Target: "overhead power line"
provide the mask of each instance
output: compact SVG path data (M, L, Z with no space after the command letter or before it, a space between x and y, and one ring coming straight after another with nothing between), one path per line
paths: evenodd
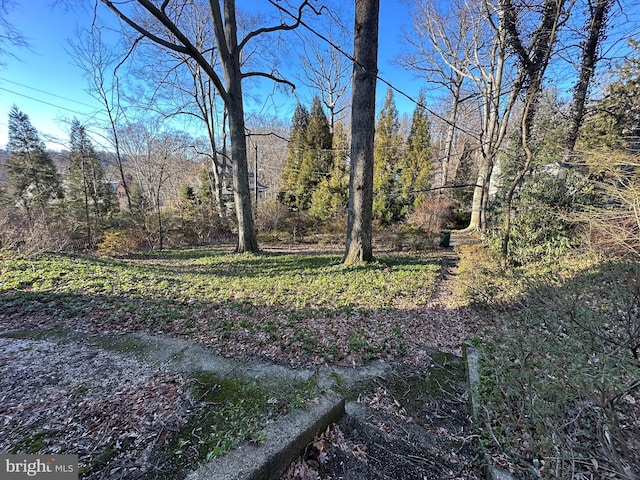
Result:
M365 68L354 57L332 41L327 37L316 30L300 19L294 14L282 6L275 0L269 0L270 3L284 13L290 16L298 21L300 25L325 42L331 47L347 58L347 59L361 68ZM474 136L472 132L467 131L459 126L454 124L449 120L420 102L409 94L391 83L391 82L382 77L376 72L376 78L397 93L403 96L416 105L424 109L429 113L440 120L466 134Z
M17 82L4 78L0 77L0 81L9 83L31 90L41 93L67 101L91 108L95 108L96 107L76 100L72 99L53 93L43 90L27 85Z
M79 115L83 116L87 116L87 114L74 110L37 98L21 93L2 87L0 87L0 90L25 98L47 105L67 111Z

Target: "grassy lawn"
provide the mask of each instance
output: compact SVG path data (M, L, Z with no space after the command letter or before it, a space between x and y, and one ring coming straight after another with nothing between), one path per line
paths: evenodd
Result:
M394 255L382 256L373 264L347 267L341 265L339 256L294 254L235 255L219 250L156 251L125 259L119 259L82 255L52 254L21 256L5 251L0 252L0 315L12 327L63 321L92 330L169 332L189 336L200 341L214 344L225 354L260 354L276 359L282 357L291 363L308 363L309 357L319 361L366 360L383 356L401 356L406 353L404 324L398 318L397 312L410 312L420 307L432 294L441 263L436 258Z

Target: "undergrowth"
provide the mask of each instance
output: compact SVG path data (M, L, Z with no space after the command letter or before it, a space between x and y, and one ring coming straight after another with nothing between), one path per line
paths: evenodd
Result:
M229 353L245 355L250 351L281 358L285 355L293 364L368 360L406 356L408 339L394 312L416 310L431 296L440 267L439 260L426 256L382 255L372 264L344 266L337 255L303 254L237 255L218 250L192 249L158 251L118 259L85 255L59 254L20 255L0 250L0 314L7 321L23 327L31 324L68 323L102 331L146 331L186 335L195 340L218 345Z
M475 247L462 252L461 276L467 298L491 311L496 319L495 327L486 332L482 346L480 400L483 407L480 411L483 445L504 465L508 465L518 478L577 479L636 478L640 471L640 310L640 266L636 260L605 261L593 255L574 255L569 259L551 264L532 263L508 270L501 269L485 248Z

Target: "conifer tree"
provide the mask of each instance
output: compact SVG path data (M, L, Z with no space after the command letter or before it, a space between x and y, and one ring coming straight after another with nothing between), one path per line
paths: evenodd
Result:
M402 151L402 139L400 133L399 115L395 103L392 90L388 89L383 107L377 120L374 150L373 210L373 217L385 223L399 219L401 211L401 205L398 179L400 170Z
M321 220L327 220L337 217L346 212L348 196L348 190L349 178L347 160L349 148L349 142L345 126L341 122L337 122L334 126L333 143L333 164L329 176L322 179L313 193L309 212L312 216Z
M7 163L7 171L14 199L25 209L30 220L34 219L32 215L35 208L45 209L50 201L55 198L62 198L61 180L55 166L45 147L37 131L32 125L27 115L22 112L14 105L9 114L9 128L8 135L9 139L7 147L10 157Z
M634 55L630 55L623 64L618 66L616 78L605 89L604 96L592 105L591 112L586 118L581 133L583 147L595 147L605 145L615 149L627 141L633 150L640 150L640 94L640 41L631 40L630 45L634 50Z
M320 99L316 96L313 101L306 129L306 142L296 184L297 200L298 209L309 209L313 193L321 181L329 176L333 164L331 151L332 145L332 136L328 120L323 110Z
M300 103L298 103L294 112L291 129L288 147L288 155L283 169L279 194L280 201L291 208L296 209L298 204L297 197L299 193L297 190L298 178L302 161L302 156L306 147L306 132L309 119L309 113L305 107Z
M113 209L112 194L109 184L105 180L105 174L96 152L87 134L86 129L78 120L74 119L71 126L70 143L70 149L69 181L67 198L72 210L84 218L87 242L90 246L93 242L93 238L103 226L106 219Z
M425 100L424 94L421 90L417 105L413 113L412 122L407 142L407 153L401 157L399 181L402 196L401 201L404 215L408 213L427 197L427 191L430 187L433 173L430 124L424 104Z

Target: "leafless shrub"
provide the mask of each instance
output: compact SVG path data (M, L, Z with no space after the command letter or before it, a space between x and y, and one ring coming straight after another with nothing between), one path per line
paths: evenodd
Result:
M431 195L424 198L418 205L410 215L408 219L409 224L419 228L428 235L437 238L442 230L447 224L451 218L454 202L450 197L443 195Z
M259 232L272 233L278 230L290 215L290 211L286 206L274 199L268 200L258 206L256 224Z
M640 256L640 155L631 153L621 150L606 151L591 152L585 156L583 167L589 171L594 179L594 187L601 200L595 205L587 207L580 213L580 218L586 226L587 238L592 246L608 254Z
M69 227L66 217L60 212L47 211L36 213L32 212L31 216L15 208L5 207L0 209L0 247L27 253L46 251L55 251L76 250L83 247L84 243L75 236Z

